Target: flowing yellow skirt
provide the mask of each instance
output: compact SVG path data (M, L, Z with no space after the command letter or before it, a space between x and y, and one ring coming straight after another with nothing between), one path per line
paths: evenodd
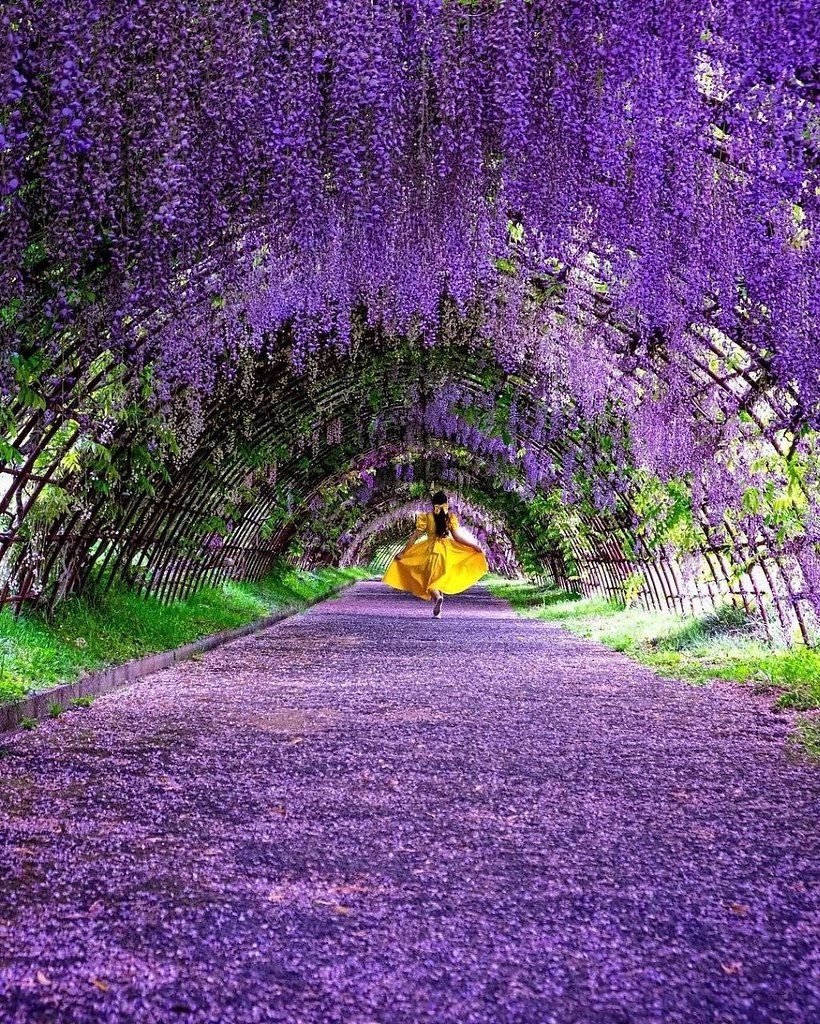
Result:
M449 537L429 539L413 545L400 561L394 558L383 577L383 582L397 589L407 591L424 600L431 600L430 590L435 589L447 594L457 594L469 588L488 572L488 565L484 554Z

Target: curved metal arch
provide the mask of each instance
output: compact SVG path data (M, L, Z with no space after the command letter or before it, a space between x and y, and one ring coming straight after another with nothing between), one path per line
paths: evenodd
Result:
M151 552L148 560L153 579L143 579L145 590L160 585L169 598L179 596L206 579L215 579L226 573L217 556L200 557L193 568L177 552L195 548L202 518L219 494L236 487L250 467L239 453L227 459L219 474L205 474L210 445L243 434L239 416L226 417L225 398L213 402L201 447L166 487L160 480L156 495L125 494L125 507L117 513L106 539L106 520L112 505L102 497L88 513L78 512L62 521L53 531L48 566L53 566L66 551L76 579L89 571L96 545L108 544L101 566L114 579L146 545ZM298 379L282 371L284 357L279 353L277 368L264 379L268 396L283 398L282 415L260 425L260 409L255 410L250 431L257 446L275 442L305 419L351 414L344 422L347 429L357 425L349 397L365 368L375 374L374 381L385 383L396 370L394 363L378 364L380 353L368 350L362 359L343 359L334 375L320 382ZM277 507L277 494L273 488L264 489L246 512L230 547L246 551L253 548L261 526ZM298 454L282 465L281 474L300 498L310 486L310 476L300 467ZM467 364L455 376L450 366L442 380L480 391L484 382ZM26 478L33 481L32 466L62 423L54 421L30 454ZM41 490L54 476L59 461L56 457L42 481L37 480L26 509L30 509ZM616 569L595 569L598 585L606 591L608 574L620 579L628 568ZM543 450L558 455L579 444L576 438L562 446L552 437ZM272 548L267 543L252 555L252 571L265 564ZM529 382L521 376L499 374L499 379L514 383L522 395L527 393ZM330 458L334 446L320 440L315 450L318 464ZM613 524L591 524L590 531L604 537ZM592 557L576 537L569 541L584 557ZM28 423L29 436L35 436L39 420L34 415ZM738 396L722 378L719 385L736 401ZM760 381L748 381L749 387L760 395ZM724 565L714 579L726 579L729 572ZM672 584L667 582L657 588L664 595ZM629 507L629 494L620 494L620 499ZM628 530L624 524L618 524L617 531Z
M221 406L217 405L209 419L209 426L196 453L158 500L148 496L138 497L127 513L127 528L132 538L141 543L145 537L156 548L167 547L165 559L155 565L158 576L167 575L173 554L172 549L193 541L199 509L210 507L218 492L234 487L248 471L248 465L239 456L234 461L228 460L220 475L211 479L202 471L209 461L212 449L224 443L237 429L236 421L226 420ZM358 418L346 398L359 379L359 368L346 362L343 375L333 377L309 394L298 387L285 403L280 399L276 407L277 415L273 418L262 412L268 403L260 400L251 432L257 446L264 447L280 439L305 417L310 418L319 408L327 418L349 413L344 425L347 433L356 427ZM295 488L304 492L297 457L280 467L280 480L285 476ZM257 526L267 519L276 496L263 491L254 508ZM458 378L458 383L479 390L484 383L474 373L466 372ZM134 557L136 545L132 543L130 551L124 546L112 567L115 571ZM324 461L333 447L320 440L314 456L318 462ZM385 377L395 373L395 367L390 364L376 368ZM561 451L552 438L550 449L552 456L560 456ZM247 518L241 529L249 529L251 520ZM273 386L281 391L281 379ZM172 537L174 544L165 543ZM164 506L172 510L166 514Z
M528 506L526 497L533 494L531 489L524 487L515 492L504 491L507 500L517 498L520 511L516 518L515 528L522 536L532 561L542 566L550 580L558 585L568 587L571 583L561 552L552 545L545 542L546 536L543 531L538 531L530 525L526 512ZM493 471L485 477L475 473L475 460L471 458L467 465L459 467L460 473L471 480L470 494L479 493L489 507L496 507L501 492L493 485L498 480ZM305 496L301 505L302 510L309 508L312 498L333 480L332 476L318 480ZM595 569L599 576L603 573L602 586L610 596L617 598L621 593L618 583L608 578L603 570ZM583 545L577 537L568 537L568 545L576 557L583 559ZM292 523L283 525L279 541L283 547L295 532ZM384 500L383 508L390 504L391 497L383 498L374 490L363 510L367 512L375 499ZM421 467L426 463L429 453L425 450L415 465ZM595 523L587 517L582 517L587 529L595 529ZM363 457L368 460L375 454L375 450L365 453ZM500 506L496 511L504 518L507 512ZM450 453L459 454L460 450L454 446L450 446ZM437 442L447 450L447 439ZM393 495L397 487L393 484Z
M315 498L336 481L350 474L350 468L346 468L338 474L334 473L314 478L312 485L302 493L299 503L288 520L282 522L281 526L271 539L269 551L269 557L272 561L298 531L298 516L307 515ZM371 462L374 458L384 453L384 448L367 450L359 455L358 462ZM418 467L421 476L421 467L429 457L429 450L419 457ZM492 487L488 486L483 490L488 496L494 493ZM486 480L495 482L496 476L488 473ZM534 538L531 538L533 551L539 550ZM360 507L366 512L371 506L369 501L368 504ZM390 497L384 497L385 507L390 504ZM424 448L430 449L430 441ZM441 443L443 448L447 447L446 442ZM396 490L404 488L394 488L394 495ZM464 467L460 467L463 473ZM457 450L452 448L453 453Z
M374 503L368 507L368 519L357 531L343 550L339 560L341 566L360 563L367 555L374 545L381 543L384 537L407 536L407 522L395 521L383 523L384 516L389 513L407 514L408 520L412 509L418 509L421 502L412 499L401 504L396 505L386 499L379 503ZM468 506L466 516L470 522L479 524L479 532L500 534L511 552L515 552L515 544L501 521L488 510L473 500L468 500L456 492L454 504L464 517L464 507ZM494 563L494 551L488 551L488 558L492 570ZM495 569L501 568L500 562Z

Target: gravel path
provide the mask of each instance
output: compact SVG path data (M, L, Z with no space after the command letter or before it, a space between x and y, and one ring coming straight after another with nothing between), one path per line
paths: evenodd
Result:
M0 746L0 1022L264 1024L813 1024L820 1022L820 770L787 755L787 724L764 700L730 687L699 689L657 678L626 659L545 624L519 618L480 587L446 602L444 619L433 621L429 606L375 583L364 583L296 618L164 672Z

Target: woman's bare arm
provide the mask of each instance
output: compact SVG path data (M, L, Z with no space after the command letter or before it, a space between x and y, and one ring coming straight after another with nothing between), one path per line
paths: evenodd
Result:
M471 539L464 534L459 528L451 529L451 534L455 540L461 544L472 548L478 552L483 553L483 549L479 546Z

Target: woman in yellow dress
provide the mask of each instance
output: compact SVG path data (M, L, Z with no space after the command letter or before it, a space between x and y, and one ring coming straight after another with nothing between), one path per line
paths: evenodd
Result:
M457 516L449 512L446 495L441 490L432 495L433 511L416 516L415 529L401 552L394 558L383 577L383 581L394 588L407 591L424 600L434 600L433 617L441 618L443 594L454 594L462 592L479 580L489 570L484 551L459 530ZM424 533L428 537L424 543L415 543Z

